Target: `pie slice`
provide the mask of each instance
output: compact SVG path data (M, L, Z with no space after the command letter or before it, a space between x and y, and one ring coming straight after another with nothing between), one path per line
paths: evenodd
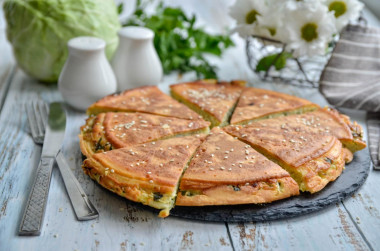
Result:
M230 118L245 83L244 81L232 81L231 83L225 82L218 82L215 80L201 80L201 81L177 84L170 86L172 96L179 101L183 103L198 113L205 119L211 122L211 126L224 126L228 124Z
M88 157L97 152L108 151L117 148L128 147L136 144L149 142L157 140L202 133L208 133L210 123L201 119L191 121L189 120L155 115L143 113L137 113L109 112L107 113L101 113L96 116L91 117L86 121L86 125L81 127L80 142L81 149L83 154Z
M139 112L186 119L196 119L200 116L184 105L165 94L156 86L146 86L144 87L127 90L119 94L110 95L103 98L90 106L87 111L87 115L95 115L104 112Z
M351 122L348 116L341 114L333 108L326 107L304 114L297 114L284 117L269 119L261 122L266 124L267 128L280 128L284 129L289 128L293 130L321 135L331 135L337 137L341 142L345 148L346 154L346 162L350 162L353 157L353 153L366 147L366 144L363 140L363 131L360 125L355 122ZM346 152L346 148L350 150Z
M174 205L179 180L183 172L196 149L202 143L203 137L189 136L185 137L157 141L146 144L141 144L126 148L118 149L106 152L93 154L91 158L86 159L82 165L84 172L101 185L111 191L130 200L142 203L158 209L162 209L159 214L160 217L167 217L171 209Z
M335 180L341 173L344 167L345 163L344 159L345 155L343 151L341 142L335 137L330 135L307 133L302 130L295 129L280 125L276 127L270 127L268 121L261 121L250 124L245 127L238 125L232 125L225 128L226 132L236 137L249 144L255 149L273 161L277 163L290 173L290 174L297 182L301 191L307 191L311 193L317 192L324 188L329 182Z
M236 139L224 132L216 126L198 149L190 163L181 180L176 202L176 205L187 206L224 205L258 203L266 203L300 194L297 183L290 177L289 173L276 164L272 162L248 145Z
M262 89L248 87L243 90L235 110L231 118L231 124L246 124L252 121L292 114L296 114L314 110L318 108L319 106L307 100L286 94L263 89Z

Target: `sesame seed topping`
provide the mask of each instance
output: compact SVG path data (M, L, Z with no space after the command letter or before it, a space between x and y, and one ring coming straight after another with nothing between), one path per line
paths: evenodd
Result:
M153 183L153 180L149 180L149 183Z
M193 125L193 122L192 122L190 123L189 123L188 127L190 127L190 129Z
M224 159L228 159L228 156L225 156Z
M220 167L221 170L225 170L225 168L224 167Z
M114 169L109 170L112 172L110 173L114 173L115 172Z
M161 167L163 167L163 164L161 163L158 165Z
M150 143L153 145L154 145L157 143L155 142Z
M151 174L150 170L149 172L148 170L147 174Z
M210 170L213 171L215 169L211 167Z

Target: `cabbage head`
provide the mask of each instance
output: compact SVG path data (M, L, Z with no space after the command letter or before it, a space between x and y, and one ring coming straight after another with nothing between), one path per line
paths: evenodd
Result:
M66 59L68 54L67 43L69 39L79 36L92 36L101 38L106 41L106 56L110 59L118 44L117 32L120 27L117 11L114 0L5 0L3 7L7 23L7 37L12 45L15 57L20 68L33 77L44 82L56 82Z

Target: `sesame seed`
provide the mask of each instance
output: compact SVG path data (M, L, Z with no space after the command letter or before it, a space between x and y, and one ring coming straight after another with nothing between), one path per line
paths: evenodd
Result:
M224 159L228 159L228 156L225 156Z
M174 162L174 159L172 159L168 162Z
M230 152L233 152L234 151L233 147L231 150L230 148Z
M187 144L186 146L187 150L189 147Z
M157 143L155 142L150 143L153 145L154 145Z
M214 154L211 154L211 157L214 157Z
M153 183L153 180L149 180L149 183Z
M161 163L158 165L161 167L163 167L163 164Z
M137 162L136 165L139 166L140 164L141 163Z
M213 171L215 169L211 167L210 170Z
M110 173L114 173L115 172L114 169L109 170L112 172Z
M221 170L225 170L225 168L224 167L220 167Z
M190 127L190 129L193 125L193 122L192 122L190 123L189 123L188 127Z
M149 172L148 170L147 174L151 174L150 170Z
M226 154L230 153L228 152L230 151L225 151Z

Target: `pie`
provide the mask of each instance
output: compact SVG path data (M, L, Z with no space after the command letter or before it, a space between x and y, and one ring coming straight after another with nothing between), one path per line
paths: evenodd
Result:
M299 194L299 188L296 182L290 177L289 173L273 162L269 161L268 159L248 145L232 137L216 126L206 139L200 146L196 152L181 180L176 202L176 205L183 206L228 205L237 204L260 203L266 203L285 198Z
M128 90L120 94L107 96L90 106L87 112L90 116L82 127L79 135L81 151L87 158L83 164L84 172L104 187L126 198L161 210L159 217L167 217L172 206L206 206L267 203L297 195L301 192L316 193L320 191L329 183L338 178L347 163L351 161L355 152L366 147L361 126L332 108L321 108L312 102L286 94L244 86L245 81L218 82L214 80L201 80L196 82L176 84L169 87L173 98L163 93L156 87L144 87Z
M211 81L196 81L198 82L193 82L171 85L170 90L173 97L182 103L183 103L198 113L205 119L211 122L211 126L223 126L227 125L230 118L245 84L246 83L243 81L221 82Z
M307 100L286 94L257 88L247 87L243 91L231 119L231 124L246 124L252 121L274 117L283 116L291 114L303 113L317 109L319 106Z
M87 115L95 115L101 113L113 111L118 112L139 112L186 119L197 119L199 115L184 105L178 102L169 96L165 94L155 86L147 86L143 87L127 90L119 94L108 95L90 106L87 110Z
M117 149L105 152L97 153L86 159L83 164L84 172L104 187L130 200L142 203L161 210L159 216L164 217L168 216L170 210L174 205L179 180L191 157L204 138L196 135L179 138L174 138L166 140L155 141L147 144L140 144L125 148Z
M224 130L233 136L237 137L254 148L289 172L290 174L297 182L301 191L307 191L311 193L317 192L324 188L329 182L335 180L341 173L345 164L344 160L345 154L342 149L342 144L336 137L329 135L324 135L307 133L297 129L289 128L280 125L268 127L268 121L255 122L245 127L238 125L231 125Z
M143 113L108 112L106 113L101 113L96 116L93 116L86 120L86 125L81 127L80 142L81 150L84 155L90 157L94 152L106 151L119 148L126 147L137 144L150 142L156 140L189 135L203 133L208 133L210 123L201 119L189 121L190 120L155 115Z

